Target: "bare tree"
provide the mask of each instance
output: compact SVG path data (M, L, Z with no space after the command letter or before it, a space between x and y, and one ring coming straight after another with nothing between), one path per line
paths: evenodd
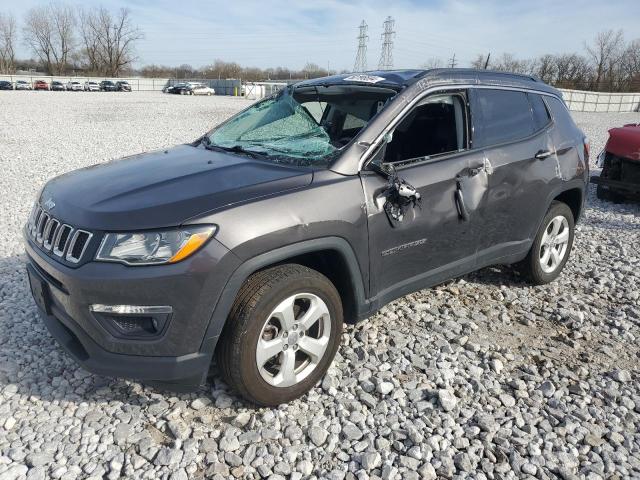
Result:
M593 45L586 45L586 49L588 53L595 72L594 85L595 89L600 89L605 79L609 76L609 82L611 82L611 75L610 77L611 66L614 65L618 58L624 41L623 31L607 30L599 33L595 39Z
M97 28L93 28L97 22L94 21L94 13L85 9L81 9L79 13L79 30L81 41L81 56L84 60L85 65L88 71L92 73L101 73L101 69L99 53L100 44L99 44Z
M143 38L143 34L132 22L130 10L122 8L115 15L102 6L95 10L82 13L80 29L84 52L87 58L88 67L95 71L110 76L117 77L124 70L130 67L134 60L134 46L136 41Z
M628 44L620 58L619 67L620 84L621 89L629 91L640 90L640 39L636 39Z
M0 13L0 73L13 73L15 70L15 46L17 29L15 17L9 14Z
M73 10L70 6L59 3L53 3L47 6L33 7L27 12L23 29L24 40L41 61L49 74L61 74L65 72L70 54L74 46L74 32L75 18Z
M547 54L538 58L535 64L534 72L536 76L546 83L553 83L555 80L557 74L557 70L555 62L555 56Z
M444 63L441 58L435 57L430 57L422 66L422 68L429 69L433 69L440 68L444 67Z

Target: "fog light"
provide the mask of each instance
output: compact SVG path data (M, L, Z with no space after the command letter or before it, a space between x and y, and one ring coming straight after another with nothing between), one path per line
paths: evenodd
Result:
M172 312L172 306L146 306L124 305L112 305L92 304L90 309L94 316L107 331L116 337L130 339L140 339L156 337L162 333L165 329Z
M112 305L94 304L90 306L90 310L93 312L114 314L127 315L151 314L160 313L172 313L172 306L147 306L125 305Z

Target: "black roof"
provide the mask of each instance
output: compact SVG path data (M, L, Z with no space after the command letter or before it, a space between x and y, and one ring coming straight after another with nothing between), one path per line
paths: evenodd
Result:
M556 89L546 84L534 76L488 70L465 69L459 68L441 68L437 69L420 70L416 69L396 70L372 71L336 75L308 80L299 83L300 86L309 85L325 85L340 84L345 82L356 83L374 84L378 86L399 89L409 86L419 81L426 82L427 87L433 85L458 83L482 85L507 86L539 90L561 96Z

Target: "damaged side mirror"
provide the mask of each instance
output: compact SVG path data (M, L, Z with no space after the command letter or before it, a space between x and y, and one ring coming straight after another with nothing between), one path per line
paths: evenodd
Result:
M399 177L395 166L391 163L386 163L378 162L378 154L371 163L369 163L368 168L386 179L388 183L386 188L377 198L383 202L378 203L379 208L383 208L391 225L395 227L404 220L406 214L410 208L417 208L421 206L421 196L417 189L403 179Z

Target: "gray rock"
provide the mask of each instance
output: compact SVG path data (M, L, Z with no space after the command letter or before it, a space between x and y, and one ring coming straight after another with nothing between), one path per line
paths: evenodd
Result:
M453 393L450 390L442 389L438 391L438 397L440 404L444 410L448 412L452 410L456 407L457 403L457 399Z
M329 434L325 429L317 426L312 426L309 430L308 434L310 438L314 445L318 446L322 446L326 441Z
M377 452L368 452L363 454L362 454L360 462L363 468L367 470L372 470L379 467L381 465L382 461L381 455Z

